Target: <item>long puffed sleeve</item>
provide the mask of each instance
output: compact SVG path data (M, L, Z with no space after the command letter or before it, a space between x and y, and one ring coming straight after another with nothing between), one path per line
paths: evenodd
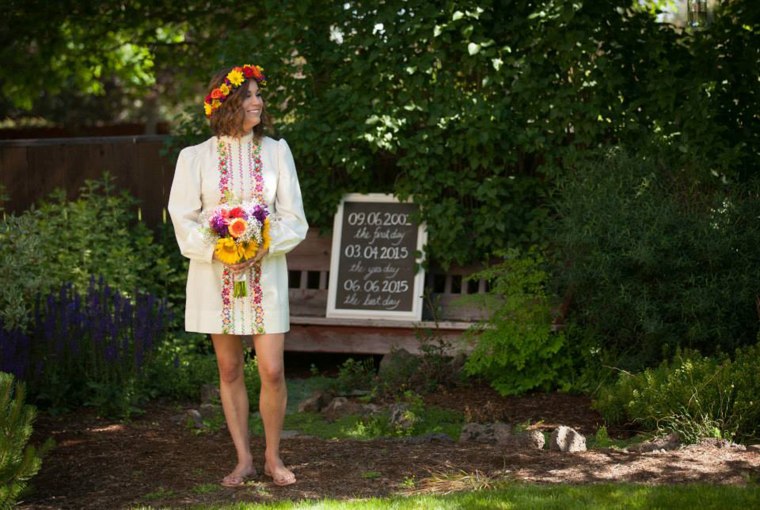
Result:
M283 254L289 252L305 239L308 227L303 207L302 197L293 156L286 141L282 139L278 142L277 153L278 179L274 211L271 221L270 233L271 241L269 250L270 254Z
M172 220L178 244L182 255L190 259L211 263L214 251L214 245L205 240L200 230L199 218L202 208L201 185L201 170L198 164L194 147L189 147L182 150L179 154L169 198L168 210Z

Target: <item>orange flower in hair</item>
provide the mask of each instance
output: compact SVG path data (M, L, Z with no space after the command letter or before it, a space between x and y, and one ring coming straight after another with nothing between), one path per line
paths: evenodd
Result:
M256 65L245 64L247 65L234 67L226 76L223 81L218 87L214 88L204 101L204 109L206 117L210 117L222 104L232 92L244 84L250 79L254 79L260 86L266 86L266 78L261 67Z

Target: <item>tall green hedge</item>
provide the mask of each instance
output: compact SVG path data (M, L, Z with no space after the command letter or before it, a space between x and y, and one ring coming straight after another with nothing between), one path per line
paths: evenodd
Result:
M630 153L620 149L589 163L564 180L557 206L559 216L553 237L558 255L556 264L559 283L571 305L568 319L596 337L601 345L617 356L621 367L631 369L649 366L671 357L679 347L699 350L703 354L732 353L736 348L754 343L758 330L757 297L760 291L760 179L743 182L702 181L687 170L672 164L672 157Z

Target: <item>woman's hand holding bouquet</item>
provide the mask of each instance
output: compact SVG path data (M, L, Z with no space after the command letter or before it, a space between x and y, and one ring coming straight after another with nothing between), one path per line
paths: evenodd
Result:
M266 205L252 202L235 204L230 201L203 213L201 217L201 228L205 237L215 244L214 258L222 263L235 273L236 278L233 297L243 297L247 296L246 275L246 270L261 260L268 252L270 240L269 235L269 211Z

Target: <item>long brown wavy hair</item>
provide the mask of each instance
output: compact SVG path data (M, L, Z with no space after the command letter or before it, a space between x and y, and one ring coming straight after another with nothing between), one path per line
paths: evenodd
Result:
M209 120L212 132L217 136L244 136L243 125L245 114L241 108L249 85L248 79L240 86L233 90L222 104L211 116ZM261 116L261 122L252 128L255 139L263 137L266 130L271 127L271 121L264 101ZM229 67L219 71L214 75L209 84L207 94L221 85L227 75L233 68Z

